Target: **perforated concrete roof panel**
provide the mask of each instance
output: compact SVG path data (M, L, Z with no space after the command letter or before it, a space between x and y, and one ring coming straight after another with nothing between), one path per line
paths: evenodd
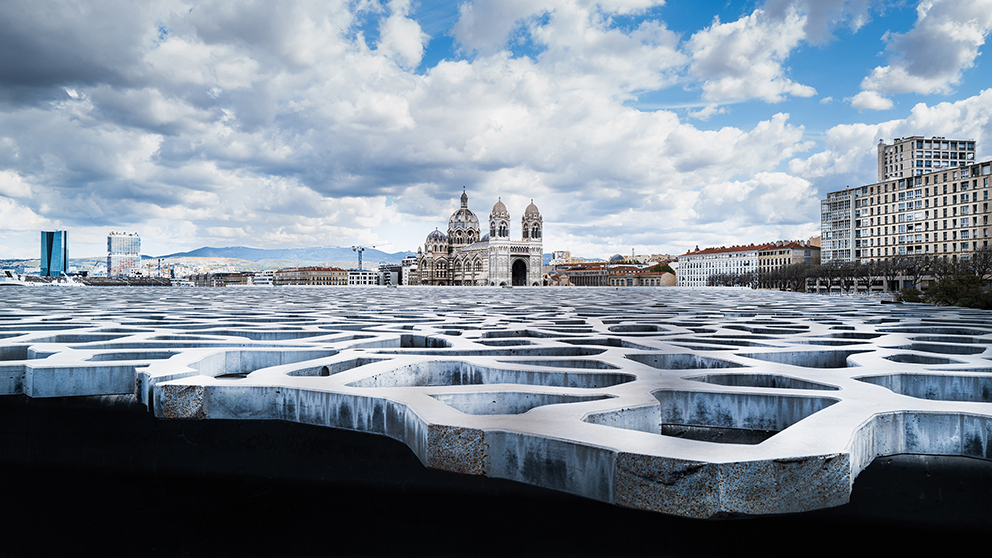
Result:
M845 504L856 475L877 456L901 453L959 455L992 461L992 313L768 291L706 289L272 288L181 289L177 288L0 288L0 394L52 397L132 393L163 419L277 419L389 436L408 445L426 466L460 473L505 478L629 507L693 517L797 512Z

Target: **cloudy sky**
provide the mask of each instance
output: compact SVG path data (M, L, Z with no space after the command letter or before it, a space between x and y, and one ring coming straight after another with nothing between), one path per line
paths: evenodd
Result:
M544 215L546 251L563 249L589 257L634 251L682 253L689 248L818 235L820 196L833 189L876 181L875 143L917 133L978 140L978 158L992 157L992 81L984 44L992 27L992 0L586 0L122 1L14 1L0 10L0 257L38 257L38 230L68 229L71 257L101 255L109 230L141 233L144 254L158 255L205 246L287 247L364 244L413 251L435 227L444 228L464 186L474 211L485 219L499 196L507 204L519 236L519 217L532 197Z

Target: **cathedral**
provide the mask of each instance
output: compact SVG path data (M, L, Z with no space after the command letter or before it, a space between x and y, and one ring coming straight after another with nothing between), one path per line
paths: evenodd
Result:
M542 269L543 247L542 235L543 219L532 199L523 214L521 240L510 240L510 215L505 205L500 201L495 204L489 216L489 232L483 236L478 218L468 207L468 195L463 191L460 207L449 219L447 233L437 230L428 234L422 249L418 248L417 261L417 276L421 285L453 286L542 286Z

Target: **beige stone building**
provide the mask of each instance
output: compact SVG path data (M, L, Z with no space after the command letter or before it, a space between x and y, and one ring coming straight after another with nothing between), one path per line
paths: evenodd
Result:
M760 247L758 251L758 273L766 273L784 267L801 263L805 263L813 265L821 265L820 248L807 241L777 241Z
M963 167L957 167L909 178L885 181L852 189L853 204L854 258L860 261L883 259L894 256L934 255L945 256L952 260L968 260L973 252L989 245L989 182L992 162L986 161Z
M286 268L275 271L273 280L273 284L277 286L300 285L325 286L344 286L349 284L347 271L343 269L322 267L306 267L304 268Z

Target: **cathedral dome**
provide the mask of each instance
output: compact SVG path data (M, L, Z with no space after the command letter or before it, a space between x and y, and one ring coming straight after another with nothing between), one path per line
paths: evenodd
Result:
M492 212L493 214L504 213L508 213L506 206L499 199L493 207Z
M454 213L450 217L448 225L449 229L458 228L479 228L479 221L476 215L466 207L461 207Z
M531 199L531 203L526 207L525 212L524 211L525 216L536 216L534 217L541 215L537 207Z
M625 263L625 259L622 255L618 254L615 254L610 258L609 263L614 264L620 264Z
M447 243L447 236L442 232L436 229L436 230L429 233L426 239L425 244L438 243Z

